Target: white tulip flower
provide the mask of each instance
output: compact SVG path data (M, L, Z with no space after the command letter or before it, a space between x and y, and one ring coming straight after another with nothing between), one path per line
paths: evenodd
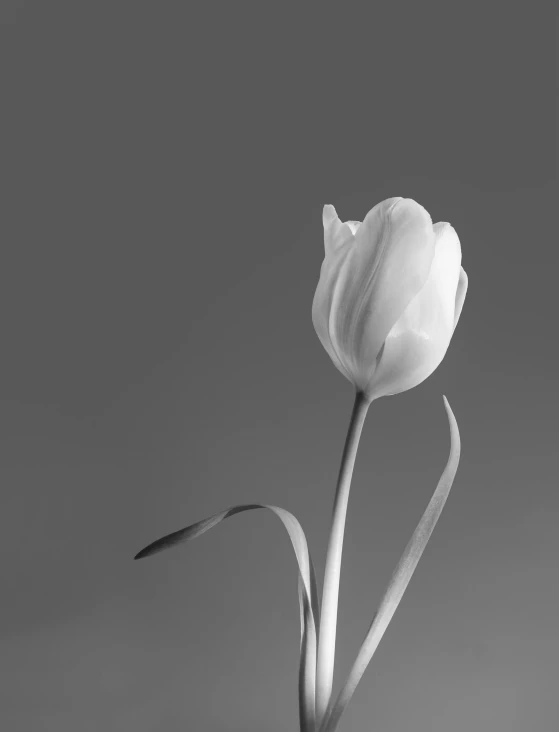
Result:
M333 206L325 205L323 214L325 255L312 307L312 318L318 336L336 366L370 401L381 396L402 392L420 384L435 370L444 357L461 312L467 288L467 276L461 265L460 243L454 228L447 223L433 224L429 213L412 199L390 198L372 207L362 223L355 221L341 222Z

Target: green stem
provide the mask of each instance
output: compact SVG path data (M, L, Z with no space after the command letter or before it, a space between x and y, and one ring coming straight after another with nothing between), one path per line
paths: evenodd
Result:
M357 391L343 452L338 478L333 510L332 521L326 559L319 633L316 682L317 704L317 720L319 725L327 708L332 691L335 651L337 614L341 561L347 507L354 465L360 437L370 402L363 392Z

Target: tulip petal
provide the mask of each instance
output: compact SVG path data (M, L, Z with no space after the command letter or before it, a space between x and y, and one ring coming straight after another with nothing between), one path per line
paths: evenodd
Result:
M468 286L468 278L466 273L463 268L461 268L459 278L455 301L454 328L455 329L459 319L463 306Z
M339 248L353 239L353 229L346 223L341 222L333 205L325 205L323 210L324 243L326 256L334 254Z
M455 299L460 271L461 252L459 239L453 227L446 223L438 223L433 228L436 237L434 257L429 275L422 289L410 303L387 335L379 362L368 388L374 399L384 395L399 393L416 386L428 377L441 362L449 345L454 327Z
M454 312L461 257L460 242L456 233L449 223L437 223L433 228L435 235L435 253L427 281L391 329L385 341L381 357L368 389L373 398L390 394L397 394L420 384L434 371L443 359L454 329Z
M344 363L343 354L339 352L332 339L333 327L333 321L338 310L339 304L344 292L345 273L347 269L348 260L346 248L326 256L322 264L319 282L313 299L312 310L312 321L319 339L336 367L348 380L353 381L352 375Z
M411 199L394 198L381 202L370 211L357 231L353 245L347 249L344 282L339 285L343 292L339 299L338 312L334 314L334 327L330 334L333 345L338 353L348 354L345 365L359 388L366 388L376 364L376 359L390 330L426 282L434 256L435 240L431 218L424 208Z

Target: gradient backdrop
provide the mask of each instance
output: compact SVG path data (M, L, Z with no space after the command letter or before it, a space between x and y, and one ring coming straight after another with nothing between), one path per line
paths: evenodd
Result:
M451 221L460 236L470 287L462 317L444 363L427 382L409 392L373 403L364 429L350 500L342 570L336 690L349 669L388 579L446 464L450 439L441 395L446 393L460 424L464 455L447 506L400 607L340 724L339 732L553 732L559 722L559 495L557 489L557 263L556 28L554 14L540 5L516 12L511 3L453 4L211 2L54 1L2 3L0 32L1 158L0 374L1 484L0 728L9 732L292 732L297 729L298 608L295 558L282 525L271 513L253 512L234 517L189 546L136 563L131 557L149 541L238 502L270 502L294 512L305 530L321 578L336 475L352 403L352 388L332 365L314 333L310 312L323 254L321 206L332 202L343 219L361 219L374 204L389 196L413 197L428 209L434 221Z

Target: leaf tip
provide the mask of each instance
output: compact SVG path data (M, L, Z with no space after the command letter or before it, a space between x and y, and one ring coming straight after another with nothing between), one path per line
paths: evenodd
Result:
M443 395L444 404L449 424L451 436L451 453L456 453L456 460L460 459L459 458L461 447L461 443L459 430L456 418L445 395Z
M134 560L142 559L151 555L155 553L161 549L160 544L160 540L156 540L158 541L152 543L145 547L141 550L134 556Z
M445 409L447 413L448 417L451 422L455 419L454 414L451 408L447 398L444 394L442 396Z

